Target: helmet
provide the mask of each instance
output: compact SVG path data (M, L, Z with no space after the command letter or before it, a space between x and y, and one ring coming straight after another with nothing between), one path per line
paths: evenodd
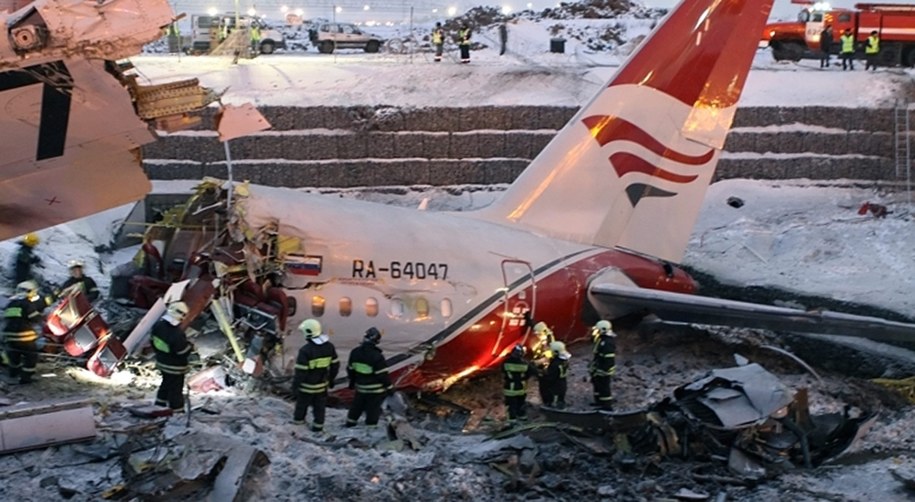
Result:
M372 344L376 344L380 342L382 334L376 327L371 327L365 332L364 341Z
M29 297L38 294L38 284L33 280L26 280L18 284L16 289L17 293Z
M68 269L77 268L77 267L82 268L84 267L84 262L78 259L68 260Z
M315 319L310 318L302 321L299 325L298 329L302 332L303 336L307 339L319 337L322 333L322 327L319 321Z
M524 345L520 343L518 343L513 347L511 355L514 356L518 357L522 357L525 355L526 349Z
M189 307L185 302L181 301L170 303L167 308L167 313L170 317L179 322L183 321L187 315L189 311Z
M610 332L612 328L612 324L606 320L601 320L596 323L594 329L601 335L606 334Z
M546 324L546 323L541 321L535 324L533 328L534 333L538 335L538 336L542 336L546 333L552 332Z
M29 233L24 236L22 241L26 246L30 247L34 247L39 244L40 240L37 234L33 233Z
M550 344L550 349L555 355L561 359L567 359L572 356L567 352L564 342L555 341Z

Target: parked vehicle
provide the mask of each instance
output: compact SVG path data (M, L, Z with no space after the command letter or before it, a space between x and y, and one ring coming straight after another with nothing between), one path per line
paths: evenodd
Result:
M329 22L320 24L309 30L309 37L312 43L321 53L328 54L332 53L337 49L362 49L369 54L378 52L383 42L381 38L363 31L355 25L348 23L337 23Z
M838 37L847 29L852 29L858 46L862 46L872 31L876 30L880 38L880 51L877 60L878 64L890 66L900 64L908 66L915 66L915 4L855 4L855 9L831 9L816 3L800 11L797 21L768 24L762 38L772 50L773 56L776 60L799 60L803 58L819 58L820 44L820 35L826 25L832 25L835 42L832 47L834 52L839 50Z
M190 44L188 51L195 53L207 53L215 47L214 40L218 44L219 39L235 29L236 18L233 12L220 15L191 15L192 30ZM261 29L261 38L259 48L260 54L271 54L278 48L285 48L285 40L283 35L280 31L270 28L259 17L239 16L239 23L242 28L247 28L253 24Z

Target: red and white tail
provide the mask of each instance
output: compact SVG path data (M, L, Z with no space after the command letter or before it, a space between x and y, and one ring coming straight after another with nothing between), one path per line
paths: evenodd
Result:
M672 261L681 260L736 110L736 106L758 45L756 33L762 32L774 0L683 0L600 92L562 129L498 201L478 213L484 219L517 225L552 237L608 247L618 246Z

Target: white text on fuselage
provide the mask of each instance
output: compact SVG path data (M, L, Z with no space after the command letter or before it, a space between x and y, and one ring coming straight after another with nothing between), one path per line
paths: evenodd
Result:
M359 278L374 279L380 276L392 279L413 279L422 280L426 279L441 280L447 279L449 265L444 263L435 263L404 261L392 261L380 264L376 267L373 260L353 260L352 277Z

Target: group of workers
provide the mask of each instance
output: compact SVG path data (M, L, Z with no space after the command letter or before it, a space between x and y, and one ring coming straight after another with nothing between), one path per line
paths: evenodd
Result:
M456 39L460 50L460 62L464 64L470 63L471 30L467 24L463 24L457 33ZM445 32L441 23L437 22L431 33L431 42L435 49L434 62L441 62L444 50L445 36Z
M340 363L334 346L322 329L320 322L315 319L306 319L300 323L299 328L306 341L300 349L296 359L292 390L297 399L293 415L293 424L304 424L308 410L312 409L313 420L311 430L318 433L324 430L325 414L328 392L333 386L340 368ZM364 413L366 426L376 426L380 418L384 399L394 391L385 359L379 345L383 334L376 328L371 326L365 333L361 344L350 352L346 368L349 389L356 391L347 414L345 427L354 427Z
M843 70L854 71L854 57L856 50L856 43L855 36L849 27L842 34L839 38L839 53ZM866 64L865 71L869 69L876 72L877 64L877 58L880 51L880 38L877 30L872 30L864 45L865 59ZM834 41L834 35L831 25L826 25L820 35L820 47L821 53L820 68L828 68L830 64L830 58Z
M565 398L568 386L567 382L571 356L562 342L556 341L552 332L544 322L538 322L533 328L535 340L530 359L526 356L528 351L526 345L520 343L514 346L511 352L502 365L503 385L503 393L509 423L526 419L527 381L532 378L538 378L541 401L545 406L561 409L566 407ZM611 380L615 372L615 334L609 321L601 320L595 324L591 331L593 345L592 358L589 368L590 379L593 387L593 406L605 410L611 410L613 402L611 387Z
M84 263L80 260L71 260L68 264L70 276L55 292L53 296L41 296L38 280L33 273L33 267L40 265L41 261L34 251L40 240L36 234L30 233L21 240L13 264L13 279L18 286L3 311L3 325L0 334L0 342L10 378L18 378L20 383L26 384L31 382L36 369L39 350L39 341L44 310L50 305L55 297L60 297L73 288L78 288L85 293L90 302L99 298L99 289L94 280L84 274Z

